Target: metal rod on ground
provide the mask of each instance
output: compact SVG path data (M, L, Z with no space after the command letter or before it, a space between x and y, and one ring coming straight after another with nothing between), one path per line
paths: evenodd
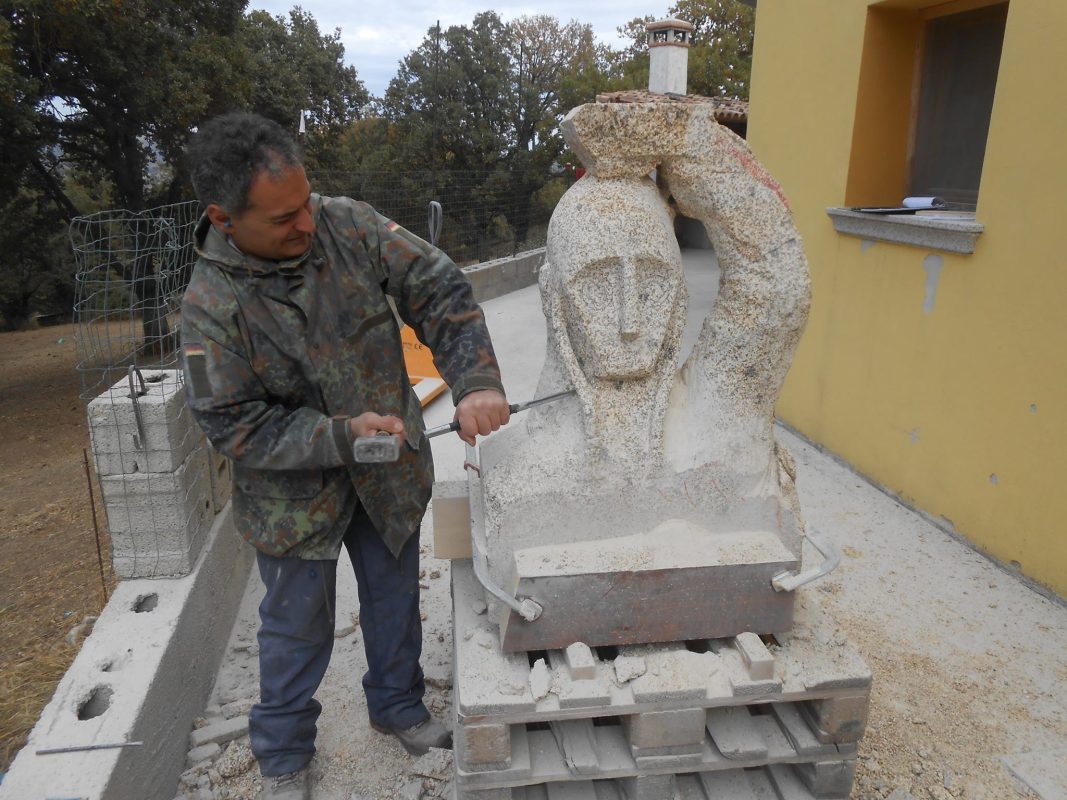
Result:
M105 605L108 601L108 593L105 578L99 527L98 525L92 481L88 457L86 448L83 448L83 458L92 517L101 583L104 600Z
M70 753L77 752L142 746L144 742L138 741L129 742L98 744L39 749L35 751L35 755L44 755Z

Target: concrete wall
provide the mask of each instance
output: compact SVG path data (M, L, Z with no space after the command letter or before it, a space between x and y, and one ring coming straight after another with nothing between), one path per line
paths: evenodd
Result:
M539 270L544 261L545 248L540 248L500 259L484 262L464 268L463 272L472 285L476 301L481 303L522 288L537 283Z
M1013 0L1010 5L976 218L985 227L971 256L845 236L835 231L826 207L885 201L903 195L918 20L925 15L980 6L972 1L936 5L932 0L763 0L758 4L749 133L752 150L782 184L792 204L812 269L813 301L810 322L777 409L784 420L908 502L944 521L981 549L1062 594L1067 593L1067 494L1058 487L1067 470L1067 327L1063 323L1067 281L1060 216L1067 179L1067 84L1058 77L1067 74L1067 5L1060 0Z
M55 798L98 800L165 799L175 796L179 775L184 769L194 717L201 713L210 694L254 560L254 550L235 532L229 507L215 521L192 572L182 577L121 581L13 763L0 789L0 800ZM39 754L40 750L59 748L93 748L58 754ZM115 747L125 742L140 742L133 747Z

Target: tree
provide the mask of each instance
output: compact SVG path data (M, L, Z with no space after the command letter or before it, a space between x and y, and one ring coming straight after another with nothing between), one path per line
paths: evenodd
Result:
M749 93L754 33L754 9L735 0L677 0L670 13L694 24L694 43L690 53L688 76L690 93L747 99Z
M316 20L307 12L298 7L290 11L288 19L261 11L253 11L239 22L235 35L237 49L232 58L234 85L231 89L234 102L274 120L291 129L297 124L301 109L308 115L308 150L327 145L351 121L359 118L370 97L353 67L343 65L344 49L338 30L326 35L320 33Z
M436 176L433 186L420 189L426 200L433 196L442 201L450 223L444 227L482 230L485 242L501 235L520 242L525 240L532 196L544 185L565 146L558 127L563 115L574 105L593 100L607 82L607 49L595 43L591 27L574 21L564 24L547 15L528 16L506 23L493 11L478 14L470 24L429 30L422 43L406 57L382 100L383 113L396 134L396 145L389 149L398 170L426 169ZM453 215L465 213L463 221Z
M32 180L0 203L0 212L5 223L0 228L0 250L3 254L3 268L0 272L0 327L7 329L21 328L30 320L36 298L50 295L62 284L71 281L69 246L64 225L54 206L39 185L40 177L34 175L37 185Z
M297 7L285 19L257 11L245 16L245 0L0 0L0 139L6 171L0 180L4 198L35 198L33 206L44 214L39 198L48 198L57 217L67 221L83 211L70 188L70 175L103 188L118 206L134 211L189 196L181 159L191 129L204 119L227 110L255 110L293 129L301 109L309 111L316 125L308 144L311 150L358 115L369 98L354 69L344 66L339 32L324 36L311 16ZM126 277L147 292L156 292L151 260L138 256L121 266ZM145 319L146 335L159 335L152 327L166 321ZM7 260L0 269L15 269Z
M690 22L694 25L693 42L689 53L687 79L689 93L702 95L748 99L754 32L754 10L736 0L677 0L669 11L670 15ZM615 84L619 88L646 88L648 80L648 50L646 42L646 25L656 19L650 15L633 19L617 29L620 35L630 39L632 44L615 53L613 61Z
M38 173L47 173L50 195L67 215L74 209L62 187L61 164L74 164L113 184L117 202L135 211L144 207L150 165L158 160L173 161L192 126L220 97L218 73L225 74L226 48L223 43L233 34L246 0L194 0L177 4L163 0L87 0L59 3L45 0L4 3L3 16L12 34L12 67L20 82L16 104L32 113L16 115L23 144L29 162ZM13 109L5 106L5 121Z

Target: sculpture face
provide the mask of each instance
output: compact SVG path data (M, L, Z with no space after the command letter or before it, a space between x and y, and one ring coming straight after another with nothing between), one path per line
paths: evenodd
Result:
M665 336L679 287L679 279L671 265L655 252L639 252L603 256L581 265L563 286L564 308L573 350L584 372L591 378L614 380L630 380L645 377L652 372L663 348Z
M585 376L605 380L635 380L652 375L670 343L666 342L683 280L679 250L665 204L650 181L597 181L584 178L561 200L568 223L550 229L549 259L558 275L558 289L568 340Z

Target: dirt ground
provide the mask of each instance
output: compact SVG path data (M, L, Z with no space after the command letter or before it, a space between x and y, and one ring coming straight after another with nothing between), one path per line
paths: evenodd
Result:
M1044 600L974 552L945 536L838 465L824 465L811 447L789 439L801 473L801 493L809 523L842 545L844 564L816 588L875 673L869 728L860 748L854 800L1005 800L1036 797L1001 767L1002 755L1057 748L1067 741L1067 712L1061 692L1067 678L1062 647L1063 606ZM0 772L5 771L78 648L64 639L86 616L98 613L104 601L83 461L88 441L71 325L0 335L0 533L5 555L0 566ZM323 688L324 724L320 742L325 776L316 788L316 800L400 797L413 780L412 763L391 740L369 733L357 680L362 671L359 632L340 634L334 665ZM427 576L427 655L451 652L446 568ZM216 687L218 703L249 698L257 666L246 643L236 643ZM218 797L253 797L258 784L251 761L243 763L214 787ZM434 709L446 717L449 700L447 658L428 658L428 674L435 668ZM97 501L107 582L113 586L102 509ZM252 641L254 595L243 628L238 624L233 636ZM899 552L912 554L908 568L900 568Z
M0 706L0 773L6 770L78 649L64 640L73 627L102 609L104 600L82 451L89 446L84 407L80 399L80 379L75 367L74 325L65 325L0 335L0 534ZM112 584L103 510L96 499L109 592Z

